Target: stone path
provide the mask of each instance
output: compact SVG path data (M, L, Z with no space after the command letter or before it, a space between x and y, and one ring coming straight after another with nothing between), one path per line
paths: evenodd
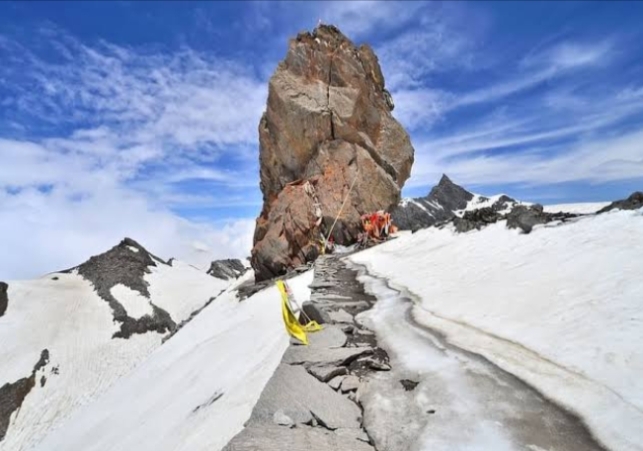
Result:
M447 343L441 336L416 324L410 313L413 302L407 294L391 289L385 281L376 279L357 266L348 264L337 254L317 259L310 301L303 308L314 320L325 320L324 330L310 335L310 346L291 345L284 355L281 363L263 391L244 429L225 447L224 451L267 451L287 449L291 451L394 451L447 450L604 451L580 420L551 402L532 388L484 359ZM366 293L357 273L377 293L379 300Z
M363 379L370 373L389 369L388 357L384 351L377 347L374 334L355 321L355 315L372 307L376 299L364 293L362 286L356 279L356 272L347 268L338 256L325 256L317 259L310 303L304 307L310 315L330 319L322 331L309 335L310 346L291 345L284 355L281 363L263 391L244 429L225 447L223 451L249 451L253 450L326 451L337 450L374 451L371 441L362 426L362 411L356 400L356 393Z

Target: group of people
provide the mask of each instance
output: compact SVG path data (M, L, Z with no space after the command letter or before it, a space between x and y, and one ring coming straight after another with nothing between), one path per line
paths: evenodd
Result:
M374 242L376 243L384 240L397 231L397 228L392 223L391 217L390 213L381 210L376 212L362 215L361 217L363 232L359 234L358 239L359 246L365 246L370 242Z
M381 210L376 212L362 215L361 220L363 232L358 235L357 241L360 246L366 246L369 242L373 243L382 242L398 230L392 222L390 213ZM335 252L335 241L332 235L327 239L322 234L319 240L320 254L329 254Z

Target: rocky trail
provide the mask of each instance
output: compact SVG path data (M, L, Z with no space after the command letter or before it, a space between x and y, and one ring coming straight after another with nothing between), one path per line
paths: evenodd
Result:
M482 357L449 344L438 334L416 323L411 315L412 297L388 286L387 282L371 276L361 267L346 261L345 255L322 256L316 263L311 299L303 308L310 317L325 322L324 330L311 335L309 347L291 344L277 370L266 386L245 427L224 449L228 451L289 449L294 450L368 450L405 451L425 449L567 451L603 450L579 420L512 375L498 368Z

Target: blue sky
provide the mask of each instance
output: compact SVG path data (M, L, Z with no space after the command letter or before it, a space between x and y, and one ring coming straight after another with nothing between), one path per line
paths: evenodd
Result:
M164 257L176 256L202 265L212 258L248 255L254 218L259 210L257 125L265 105L268 78L286 51L288 38L314 27L318 20L338 25L355 43L369 42L377 53L396 106L394 114L408 129L416 151L416 162L403 194L424 195L443 173L472 190L485 194L504 192L524 200L555 203L623 198L643 183L643 2L368 2L111 2L0 2L0 248L0 278L27 277L73 265L115 244L123 236L133 237Z

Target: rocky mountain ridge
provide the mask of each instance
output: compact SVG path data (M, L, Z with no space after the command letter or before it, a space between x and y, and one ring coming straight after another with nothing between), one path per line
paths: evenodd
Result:
M434 226L443 227L452 223L456 232L463 233L479 229L502 220L506 220L507 229L520 229L523 233L530 233L534 226L555 222L562 223L587 214L564 212L547 212L542 205L522 202L503 194L491 197L487 197L471 193L464 188L454 183L447 175L443 175L438 184L424 197L402 200L398 206L392 210L391 214L394 224L401 230L415 231ZM616 209L631 210L643 207L643 192L635 192L626 199L616 201L593 213L600 214Z
M446 222L465 214L465 210L475 210L483 208L490 208L495 212L506 212L520 203L507 195L501 195L490 198L474 194L453 182L445 173L437 185L431 189L428 195L424 197L403 199L391 212L393 223L401 230L417 230Z

